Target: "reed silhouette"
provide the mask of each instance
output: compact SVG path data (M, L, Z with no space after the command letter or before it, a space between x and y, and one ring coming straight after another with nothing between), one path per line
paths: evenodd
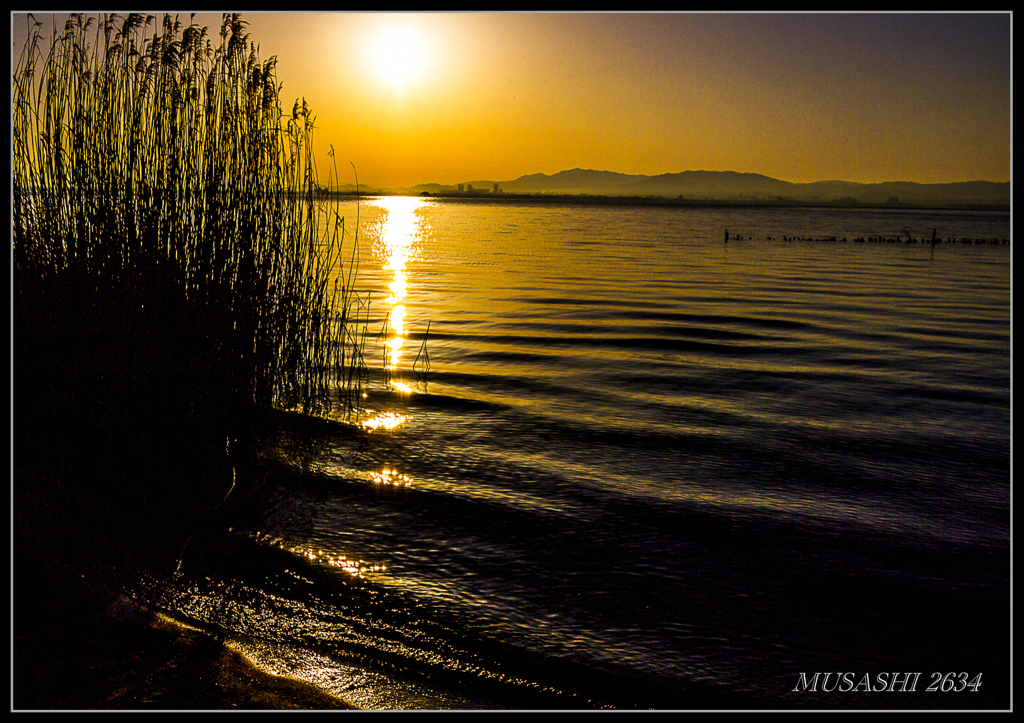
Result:
M348 234L325 189L336 184L337 168L330 169L327 187L319 185L312 144L314 118L304 99L283 111L273 57L262 62L239 14L225 14L217 38L193 21L135 14L95 17L76 14L50 32L29 14L27 40L14 67L12 91L13 191L14 414L16 479L40 479L17 470L43 468L105 497L108 504L153 508L156 515L187 517L217 503L258 452L250 443L255 418L288 410L314 415L352 411L365 376L363 356L368 299L354 292L358 234Z

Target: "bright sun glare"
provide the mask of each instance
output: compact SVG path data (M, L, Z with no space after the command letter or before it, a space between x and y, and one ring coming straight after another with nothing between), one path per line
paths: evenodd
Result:
M371 43L371 59L374 69L382 80L398 90L402 90L413 82L421 75L428 60L428 50L423 38L412 29L404 27L394 27L382 31Z

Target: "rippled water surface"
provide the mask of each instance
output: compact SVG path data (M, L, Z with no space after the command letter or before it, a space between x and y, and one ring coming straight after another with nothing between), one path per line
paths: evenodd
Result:
M889 210L715 209L462 202L379 197L359 205L360 289L372 293L369 361L375 372L359 419L277 430L276 438L296 464L273 474L237 514L231 531L185 561L168 603L192 621L221 627L236 646L273 671L309 679L363 707L863 707L992 707L1009 701L1010 257L1008 213ZM917 693L795 693L800 672L921 672ZM934 673L982 674L977 691L925 693ZM341 204L351 235L358 209ZM965 237L1000 243L949 243ZM910 236L944 243L905 243Z

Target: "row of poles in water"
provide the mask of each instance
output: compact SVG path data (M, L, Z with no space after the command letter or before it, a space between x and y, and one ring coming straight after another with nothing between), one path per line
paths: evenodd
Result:
M930 238L919 239L912 236L909 231L905 229L902 234L894 237L880 236L856 237L852 239L852 243L878 243L895 244L902 243L907 244L920 243L934 246L940 244L985 245L1009 245L1010 241L1008 238L958 238L952 237L945 239L937 238L937 228L933 230ZM835 236L819 237L783 236L781 240L786 242L799 241L838 242L844 243L848 241L847 237L840 238ZM753 240L752 236L745 236L738 234L730 234L729 230L725 229L725 244L732 240ZM766 236L765 240L777 240L771 236Z

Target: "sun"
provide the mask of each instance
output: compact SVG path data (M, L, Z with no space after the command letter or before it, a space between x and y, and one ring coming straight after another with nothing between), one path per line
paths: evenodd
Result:
M369 53L373 71L382 82L397 90L401 91L412 85L422 77L429 62L429 49L421 34L412 28L403 26L397 26L381 30L369 43Z

